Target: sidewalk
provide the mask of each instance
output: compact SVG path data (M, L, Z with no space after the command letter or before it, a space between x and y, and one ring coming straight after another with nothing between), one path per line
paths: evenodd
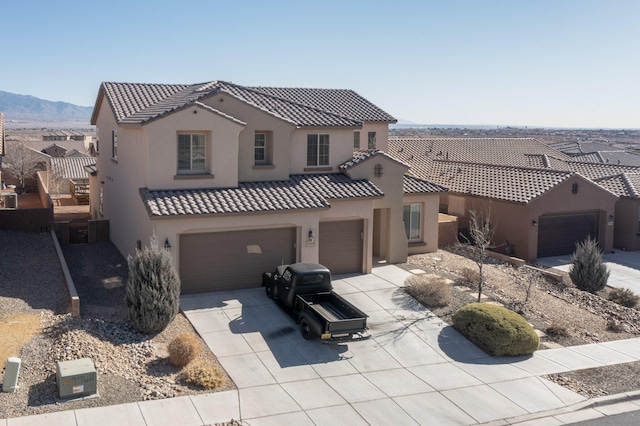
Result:
M338 292L369 314L371 340L329 346L302 339L290 318L258 289L187 296L182 297L182 309L237 385L239 390L201 395L0 420L0 426L48 424L53 425L200 425L239 419L243 425L311 425L344 424L352 425L421 424L560 424L640 409L640 391L590 400L541 377L548 374L640 360L640 338L556 349L540 350L530 357L510 358L489 357L447 325L405 296L399 288L409 274L393 265L374 268L373 274L338 277L334 284Z

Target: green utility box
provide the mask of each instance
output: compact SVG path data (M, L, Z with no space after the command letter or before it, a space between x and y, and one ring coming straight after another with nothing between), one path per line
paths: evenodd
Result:
M90 358L84 358L76 360L57 362L56 375L60 399L76 397L83 397L95 394L97 393L97 374L93 363Z

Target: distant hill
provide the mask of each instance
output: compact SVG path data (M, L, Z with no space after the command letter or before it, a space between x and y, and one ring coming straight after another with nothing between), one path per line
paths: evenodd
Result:
M0 112L3 112L5 117L5 123L7 127L29 127L33 126L64 127L68 127L69 123L73 123L82 124L88 128L93 107L84 107L64 102L57 102L49 101L26 95L21 95L8 92L0 91Z

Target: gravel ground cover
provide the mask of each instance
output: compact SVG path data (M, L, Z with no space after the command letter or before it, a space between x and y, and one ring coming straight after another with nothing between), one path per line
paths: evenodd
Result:
M14 393L0 393L0 419L51 412L109 405L232 389L236 387L228 377L224 387L213 390L205 390L183 383L179 377L180 369L169 364L167 360L166 346L172 338L183 332L196 334L189 321L181 314L161 333L154 336L145 336L133 329L126 320L126 309L124 303L124 286L127 276L127 262L110 242L65 246L63 250L81 301L81 317L75 319L66 313L68 306L66 287L62 277L50 234L0 231L0 320L26 314L39 316L42 331L24 345L19 354L22 363L18 390ZM98 374L98 397L63 401L58 398L55 372L56 362L85 357L92 358ZM199 358L221 368L216 358L199 337L202 349Z
M605 299L610 288L594 294L577 290L566 273L561 283L490 257L484 266L487 282L483 290L484 300L499 303L523 315L541 334L541 349L633 338L640 336L640 310L624 307ZM398 265L407 270L419 269L451 280L452 302L446 307L430 309L434 314L450 324L452 314L465 304L477 301L477 288L465 281L464 269L479 270L473 259L470 249L467 245L455 245L433 253L410 256L407 263ZM626 364L616 365L552 375L547 378L587 397L608 395L640 389L640 361ZM529 288L529 296L527 300L526 288L529 283L534 283Z

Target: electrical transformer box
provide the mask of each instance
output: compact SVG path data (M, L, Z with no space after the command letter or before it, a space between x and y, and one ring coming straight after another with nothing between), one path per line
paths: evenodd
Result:
M82 397L92 395L97 393L97 374L93 362L89 357L75 360L58 362L56 372L59 395L61 399L76 397Z

